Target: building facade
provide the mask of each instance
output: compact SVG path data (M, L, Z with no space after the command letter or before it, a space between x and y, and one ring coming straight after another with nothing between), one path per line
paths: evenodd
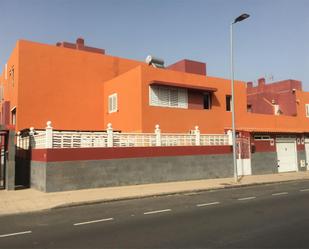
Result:
M51 45L19 40L0 76L1 110L1 124L21 132L33 127L38 130L46 129L46 121L52 121L53 129L61 131L104 131L110 122L117 132L152 133L157 124L164 133L192 134L197 125L202 134L224 134L231 130L231 85L229 79L209 76L205 63L189 60L182 60L166 67L157 67L143 62L107 55L105 50L86 46L83 39L79 38L75 43L63 42ZM260 79L258 86L240 81L235 81L235 105L237 133L239 138L238 159L243 159L240 166L242 174L256 174L306 170L309 162L309 93L302 91L301 81L289 80L267 84L264 79ZM32 158L46 158L37 151ZM224 148L224 153L229 154L231 149ZM182 156L179 148L176 156ZM190 179L184 178L170 177L170 179ZM142 152L150 156L152 152ZM155 172L159 179L160 172ZM228 175L225 169L224 178ZM211 162L213 166L218 162ZM218 177L222 175L212 174ZM139 181L131 180L135 183Z

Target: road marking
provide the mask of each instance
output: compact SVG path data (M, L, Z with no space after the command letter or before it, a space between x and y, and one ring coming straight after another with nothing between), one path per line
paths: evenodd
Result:
M253 197L248 197L240 198L237 200L241 201L248 200L256 199L256 197L252 196Z
M304 192L309 191L309 189L302 189L299 191Z
M145 212L144 215L154 214L158 213L169 212L173 210L170 209L163 209L165 210L160 210Z
M83 225L87 224L96 223L108 221L114 220L114 218L105 218L107 219L102 219L89 221L78 223L72 224L75 226Z
M281 192L279 193L274 193L272 194L273 196L286 195L289 193L287 192Z
M10 236L14 236L26 234L32 233L32 231L23 231L25 232L20 232L16 233L6 234L0 235L0 238L9 237Z
M220 204L220 202L212 202L210 203L206 203L198 204L195 206L200 207L207 206Z
M193 192L191 193L185 193L182 195L189 196L196 195L200 193Z

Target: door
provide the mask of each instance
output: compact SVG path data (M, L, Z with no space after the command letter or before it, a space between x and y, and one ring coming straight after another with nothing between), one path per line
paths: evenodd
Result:
M305 141L305 146L306 156L306 160L307 170L309 170L309 138L306 138Z
M237 138L237 174L238 176L251 175L252 173L251 166L251 162L250 143L250 139L248 138Z
M298 170L297 163L297 155L296 144L296 140L292 138L277 138L276 141L276 145L278 164L278 172L285 172L296 171Z
M7 142L7 132L5 131L0 131L0 189L4 189L5 187L5 176L6 160Z

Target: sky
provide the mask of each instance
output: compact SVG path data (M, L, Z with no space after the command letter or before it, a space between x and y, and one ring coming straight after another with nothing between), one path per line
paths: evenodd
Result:
M207 62L207 75L225 78L230 78L230 66L229 27L231 22L242 13L249 13L251 17L234 25L234 47L235 79L256 82L258 78L265 77L267 82L289 79L294 79L302 81L304 90L309 91L309 0L0 0L0 67L4 67L18 39L23 39L51 44L61 41L75 42L77 37L84 37L86 45L107 49L106 54L143 61L148 54L164 59L166 66L182 59L188 59Z

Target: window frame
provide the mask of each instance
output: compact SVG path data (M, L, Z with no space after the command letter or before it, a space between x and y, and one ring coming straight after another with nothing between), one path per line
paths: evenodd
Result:
M116 93L114 93L108 96L108 113L113 113L118 112L118 94Z
M226 111L231 112L232 110L232 96L230 95L226 95L225 102L226 100ZM229 111L228 108L228 103L229 105ZM229 103L228 101L229 98Z
M171 108L184 109L188 109L188 89L184 88L168 86L154 85L149 85L149 104L150 106L161 107Z
M254 135L254 140L263 141L269 141L273 139L270 135Z
M305 104L305 113L307 118L309 118L309 104Z
M204 92L203 95L203 109L206 110L211 110L212 108L212 92ZM205 96L208 96L208 107L207 109L205 104L206 102L205 100Z
M11 125L16 125L17 117L17 113L16 106L12 108L11 111L11 120L10 121Z

